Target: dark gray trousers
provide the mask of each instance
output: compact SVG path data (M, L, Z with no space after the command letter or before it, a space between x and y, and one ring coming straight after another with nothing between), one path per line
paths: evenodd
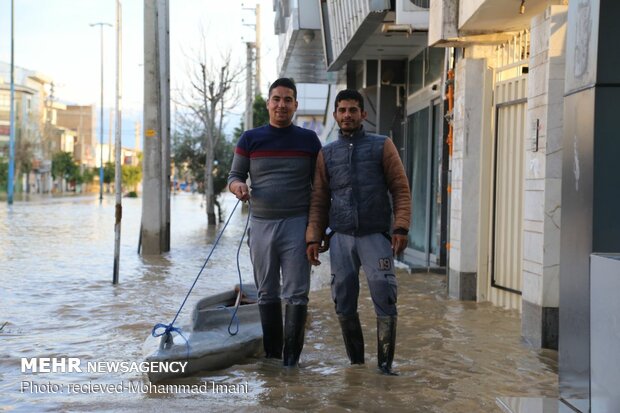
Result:
M379 233L362 236L353 236L336 233L330 240L330 255L332 279L331 281L332 295L335 305L337 314L349 316L357 313L359 290L359 274L360 266L364 269L375 311L377 316L390 316L397 315L396 303L397 299L397 282L394 272L394 262L391 247L391 243L385 235Z
M280 219L267 219L251 217L248 240L250 248L250 254L253 266L255 282L257 287L259 304L266 304L278 302L282 299L288 304L299 305L307 305L310 286L310 265L306 257L305 231L307 224L307 216Z

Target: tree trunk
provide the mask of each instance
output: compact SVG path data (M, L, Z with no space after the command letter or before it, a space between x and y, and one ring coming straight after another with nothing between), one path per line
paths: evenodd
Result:
M216 225L217 221L216 220L214 205L215 202L213 176L212 172L213 170L214 157L213 152L209 147L213 145L208 145L208 149L206 154L205 171L204 181L205 183L206 212L207 216L207 221L208 225ZM208 138L206 139L209 141L212 139Z
M224 101L226 94L230 88L230 84L234 78L228 70L228 64L221 67L219 82L213 79L208 81L207 76L206 63L200 63L201 71L201 77L197 77L201 83L193 85L201 95L201 104L198 113L204 127L202 144L203 143L206 155L204 171L204 184L206 208L207 219L208 225L216 225L218 221L215 212L216 198L214 184L213 169L215 161L215 145L222 133L222 127L224 108ZM217 124L218 116L218 105L221 105L219 116L219 125Z

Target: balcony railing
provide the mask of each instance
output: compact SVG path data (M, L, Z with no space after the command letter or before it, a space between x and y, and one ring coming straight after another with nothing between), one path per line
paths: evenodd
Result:
M279 75L294 78L297 82L306 83L323 83L327 81L322 45L320 13L320 6L316 1L302 0L278 0L276 12L276 34L278 34L280 52L277 60Z
M323 25L328 24L328 30L331 36L331 48L333 59L338 60L342 56L346 49L352 45L352 41L360 31L366 22L373 22L372 31L379 25L385 14L390 8L390 0L326 0L327 7L328 21L325 21L325 15Z

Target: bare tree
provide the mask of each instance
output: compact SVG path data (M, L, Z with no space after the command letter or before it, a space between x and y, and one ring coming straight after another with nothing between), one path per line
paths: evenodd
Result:
M213 174L215 155L215 147L216 141L223 133L222 128L225 115L230 111L236 102L237 93L236 85L243 71L239 68L232 64L232 59L230 53L222 57L221 64L215 65L207 63L205 47L203 51L190 69L190 76L191 92L179 104L186 107L198 118L202 135L202 143L206 156L204 176L207 221L209 225L216 225L215 206L216 202L214 189ZM203 33L203 45L207 44ZM214 70L214 66L219 68Z

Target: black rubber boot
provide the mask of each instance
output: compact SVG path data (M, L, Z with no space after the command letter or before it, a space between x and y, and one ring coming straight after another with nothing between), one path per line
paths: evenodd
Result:
M382 373L388 375L398 375L391 370L395 348L396 332L397 316L377 316L377 342L378 366Z
M281 303L277 303L260 304L259 309L263 333L263 341L266 358L282 359L283 339L282 312Z
M347 354L350 360L352 365L357 364L364 364L364 340L361 326L358 313L348 316L340 315L338 317L340 324Z
M307 305L293 305L287 304L285 314L285 325L284 329L285 337L284 341L283 364L285 366L293 366L297 365L304 343L304 335L307 312Z

